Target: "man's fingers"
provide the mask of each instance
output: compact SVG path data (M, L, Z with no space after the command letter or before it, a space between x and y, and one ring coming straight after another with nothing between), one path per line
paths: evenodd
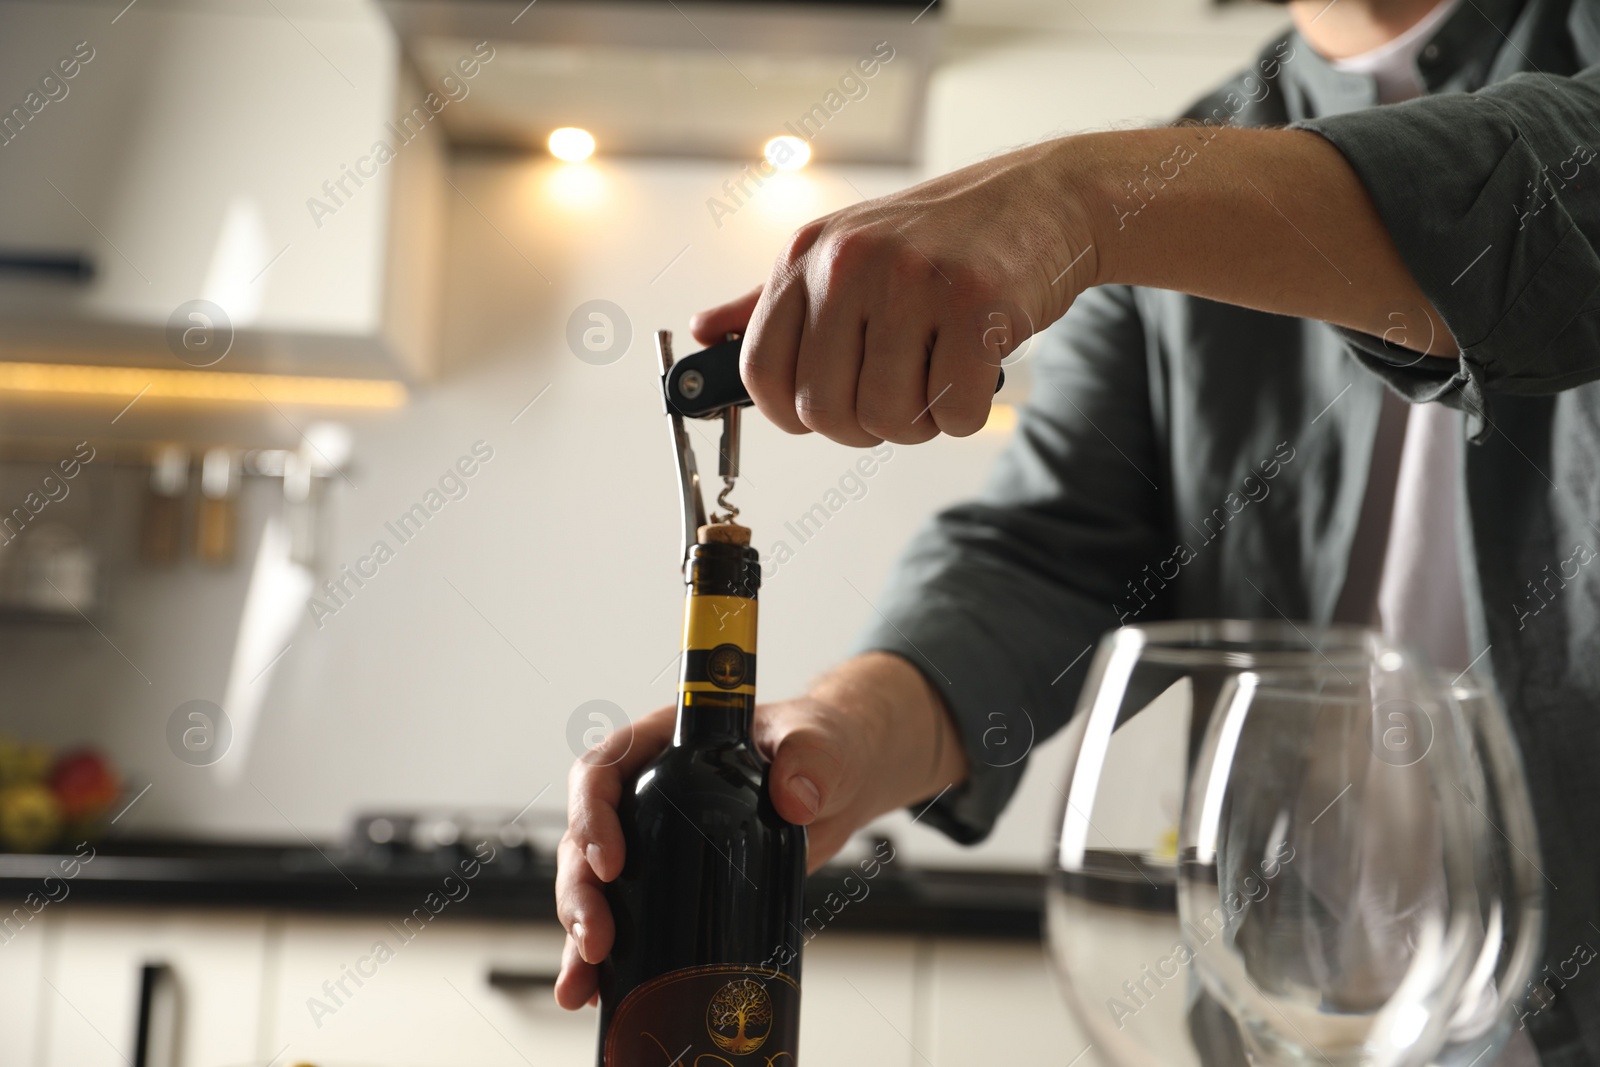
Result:
M625 782L662 751L671 737L675 714L669 706L647 713L630 726L616 731L578 759L569 775L568 828L558 847L555 890L558 918L569 933L555 993L558 1004L573 1011L593 999L599 983L595 966L611 949L615 927L601 884L620 875L625 858L624 838L616 809Z
M558 918L578 949L581 958L588 963L599 963L610 950L614 936L614 923L597 876L583 855L578 845L569 834L564 836L558 848L558 867L555 887Z
M560 971L554 990L555 1001L565 1010L577 1010L588 1004L598 991L598 967L585 963L579 955L573 939L569 936L565 943Z
M671 707L654 710L626 728L617 731L577 760L569 775L568 806L569 834L600 880L611 881L621 872L626 852L616 810L624 782L662 751L671 737L675 713Z
M707 346L721 342L728 333L746 333L750 319L765 285L758 285L748 292L733 300L695 314L690 321L691 334L698 343Z
M801 337L797 362L794 395L795 410L801 421L810 429L848 446L864 448L878 443L882 439L864 431L858 423L856 405L865 326L858 316L845 309L830 311L813 307L808 309L810 320Z
M938 427L931 418L921 416L926 407L928 352L934 338L923 321L911 310L891 300L874 309L869 316L865 338L865 350L856 399L856 411L863 430L897 444L918 444L937 435Z
M926 413L921 419L934 422L938 430L951 436L962 437L976 433L987 421L1000 368L982 345L977 325L958 322L942 325L931 354L926 385Z
M625 849L621 826L616 814L616 807L620 800L623 778L614 766L591 766L580 760L569 773L568 832L585 865L591 867L598 878L604 881L611 881L621 870Z
M806 258L822 227L820 219L797 232L778 260L752 314L741 351L741 377L756 406L774 425L792 434L811 432L796 412L795 387L799 349L807 315L809 298L805 277Z
M807 427L847 446L864 447L876 444L882 439L862 429L858 421L856 406L867 322L867 307L883 297L883 236L871 230L856 230L837 240L821 239L804 261L804 277L806 292L805 320L798 344L793 400L798 417Z

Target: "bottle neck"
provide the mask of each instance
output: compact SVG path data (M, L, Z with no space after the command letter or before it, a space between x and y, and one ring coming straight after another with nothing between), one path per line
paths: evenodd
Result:
M755 699L757 601L752 597L699 593L693 584L686 599L675 746L748 742Z
M753 699L736 699L723 703L703 700L691 703L680 694L675 732L672 743L674 747L705 747L749 743L754 703Z

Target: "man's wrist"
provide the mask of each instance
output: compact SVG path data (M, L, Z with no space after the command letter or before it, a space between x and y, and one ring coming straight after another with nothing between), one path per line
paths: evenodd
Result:
M1060 187L1071 191L1064 226L1087 237L1091 251L1084 261L1093 267L1082 287L1110 284L1143 284L1147 272L1139 262L1150 246L1150 234L1130 234L1130 228L1141 222L1148 228L1171 224L1170 212L1165 219L1139 219L1163 192L1171 207L1181 193L1194 193L1177 187L1183 165L1193 161L1207 140L1204 129L1185 126L1159 127L1076 135L1051 142L1054 172ZM1172 247L1177 234L1169 234L1160 243ZM1132 235L1146 240L1128 240Z
M1080 291L1106 282L1102 260L1104 240L1096 217L1109 202L1104 175L1108 172L1090 135L1074 135L1040 143L1022 151L1035 153L1028 163L1037 176L1036 199L1049 207L1048 223L1058 252L1047 266L1047 276L1053 308L1051 321L1063 314Z

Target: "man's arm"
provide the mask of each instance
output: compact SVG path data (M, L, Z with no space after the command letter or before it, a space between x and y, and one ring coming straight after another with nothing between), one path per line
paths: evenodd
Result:
M1351 336L1364 360L1414 400L1440 400L1482 415L1487 393L1548 394L1600 378L1600 68L1592 67L1573 77L1521 74L1473 94L1456 94L1303 123L1334 145L1371 194L1380 217L1419 287L1446 322L1463 350L1459 364L1404 359L1368 337Z
M1408 269L1364 185L1337 149L1322 137L1302 130L1267 130L1196 125L1091 135L1054 142L1063 181L1086 186L1102 206L1095 219L1097 263L1096 284L1116 283L1171 290L1277 314L1323 321L1391 340L1395 348L1441 356L1457 355L1454 337Z
M1461 385L1468 405L1483 388L1544 392L1599 377L1600 208L1593 145L1600 140L1600 72L1570 78L1523 76L1475 94L1444 95L1274 131L1193 126L1082 135L1030 146L809 223L795 234L764 287L697 319L698 333L748 327L742 373L755 401L773 422L792 432L816 431L848 444L915 443L940 432L965 436L983 424L1001 356L1021 337L1058 319L1085 288L1107 282L1166 288L1270 312L1324 320L1363 336L1373 358L1439 384L1433 395Z
M1001 359L1024 337L1054 323L1089 286L1116 283L1167 288L1285 315L1318 318L1451 356L1453 341L1402 262L1362 184L1336 148L1309 131L1172 127L1085 135L1034 145L808 223L793 236L764 287L695 319L696 334L746 329L741 373L758 407L776 424L793 433L816 431L848 445L921 442L940 432L964 437L984 424Z

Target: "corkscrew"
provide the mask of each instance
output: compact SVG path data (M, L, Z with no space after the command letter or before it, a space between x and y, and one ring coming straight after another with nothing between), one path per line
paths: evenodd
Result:
M698 529L709 522L731 522L740 511L729 499L740 473L740 430L741 410L753 403L739 376L740 335L729 333L723 342L674 361L671 330L660 330L655 337L661 367L663 398L670 423L676 460L682 527L682 557L687 560L690 546L696 542ZM721 510L708 518L695 457L684 418L720 418L722 425L717 471L724 484L715 501Z
M658 330L656 335L664 404L670 420L676 459L683 532L683 557L687 560L689 547L696 542L698 529L708 523L694 452L683 419L722 419L718 472L724 484L715 501L722 511L711 515L710 522L730 522L740 511L728 500L739 474L741 410L753 402L738 373L742 341L740 334L727 334L724 341L674 361L671 330ZM1004 370L998 376L996 391L1005 383Z

